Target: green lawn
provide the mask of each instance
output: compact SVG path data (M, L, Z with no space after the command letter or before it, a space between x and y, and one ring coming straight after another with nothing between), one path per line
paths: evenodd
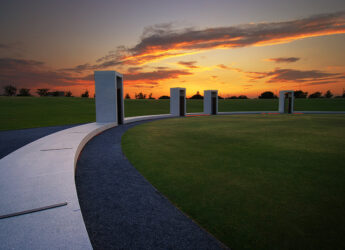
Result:
M2 97L0 99L0 130L28 128L36 127L60 125L91 122L95 121L95 110L94 99L80 98L48 97L39 98L39 97ZM125 117L133 116L169 113L170 105L169 100L125 100ZM219 100L219 112L230 111L252 111L267 110L271 111L278 110L278 100L247 99L249 100ZM296 99L296 110L316 110L345 111L345 98L337 99ZM187 100L187 112L203 112L203 100Z
M17 129L38 127L93 122L95 121L95 106L94 99L82 98L47 97L40 98L36 97L0 97L0 130ZM153 114L160 114L169 113L170 105L168 100L125 100L125 117Z
M319 99L295 99L295 110L298 111L345 111L345 98L335 98L329 99L325 98L321 98Z
M125 100L125 115L126 117L137 116L147 115L162 114L166 114L170 112L170 100Z
M91 122L95 120L95 110L94 99L80 98L48 97L41 98L35 97L0 97L0 130L28 128L48 126L61 125Z
M218 112L244 111L278 111L278 99L223 99L219 99L218 106ZM187 113L199 112L203 112L203 100L186 100L187 108ZM344 104L345 106L345 101Z
M345 249L344 235L345 231L345 115L259 115L241 116L213 116L163 120L147 123L133 128L126 132L122 139L124 153L134 166L161 192L187 214L232 249Z
M278 107L279 99L227 99L225 100L219 100L218 109L219 107L219 112L246 111L278 111ZM340 98L332 99L323 98L319 99L295 99L295 110L298 111L345 111L345 98ZM187 100L187 112L203 112L203 100Z

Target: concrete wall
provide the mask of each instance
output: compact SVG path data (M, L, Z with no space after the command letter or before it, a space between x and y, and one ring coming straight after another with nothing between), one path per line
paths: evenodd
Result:
M95 81L96 107L96 121L101 123L106 122L117 122L117 88L121 89L122 105L122 115L124 115L123 90L123 79L122 75L115 71L95 71L94 74Z
M205 90L204 93L204 113L207 114L212 114L212 95L216 95L216 115L218 112L218 90Z
M279 94L279 113L285 113L285 95L287 92L290 96L291 94L292 100L292 105L291 112L294 112L294 91L290 90L283 90L285 91L280 91Z
M184 88L171 88L170 91L170 114L176 116L180 116L180 96L182 95L184 98L184 114L186 114L186 89ZM181 93L182 92L184 93Z

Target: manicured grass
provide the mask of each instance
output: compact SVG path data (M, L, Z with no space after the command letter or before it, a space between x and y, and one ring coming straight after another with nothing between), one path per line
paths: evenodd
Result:
M279 99L227 99L225 100L219 100L218 107L219 112L245 111L278 111L278 107ZM322 98L318 99L295 99L295 110L298 111L345 111L345 98L337 98L333 99ZM203 112L203 100L187 100L187 113L198 112Z
M0 97L0 130L18 129L48 126L94 122L95 120L95 103L94 99L82 98L48 97L38 98L40 97ZM160 114L169 113L169 100L125 100L125 117L153 114Z
M227 100L219 100L218 105L219 112L244 111L277 111L278 109L278 99L229 99L231 100L225 99Z
M17 129L50 126L72 124L91 122L95 120L95 112L94 99L82 98L49 97L40 98L38 97L0 97L0 130Z
M295 99L295 110L300 111L345 111L345 98L334 98L330 99L324 98L318 98L316 99Z
M166 114L170 112L170 100L137 100L133 99L135 100L125 100L125 116L128 117L136 116L149 115L162 114Z
M123 152L131 162L148 180L181 209L224 243L233 249L345 249L345 242L343 238L345 231L345 151L345 115L253 115L249 116L215 116L162 120L137 126L126 132L122 139Z
M0 130L29 128L36 127L60 125L84 123L95 121L95 108L94 99L80 98L48 97L38 98L40 97L0 97ZM125 100L125 117L145 115L162 114L169 113L170 107L170 100ZM232 111L274 111L278 110L278 100L247 99L249 100L219 100L219 112ZM296 110L316 110L345 111L345 98L339 99L296 99ZM198 112L203 112L203 100L187 100L187 113Z
M221 112L244 111L274 111L278 110L278 99L244 99L246 100L240 99L219 99L218 106L218 111ZM187 113L199 112L203 112L203 100L186 100L187 108Z

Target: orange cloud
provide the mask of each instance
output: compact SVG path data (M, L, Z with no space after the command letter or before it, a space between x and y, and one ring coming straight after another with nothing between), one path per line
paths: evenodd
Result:
M100 64L97 67L107 67L107 65L115 65L119 63L126 64L142 64L156 60L185 55L192 53L200 53L201 51L213 49L225 49L252 46L259 46L290 42L299 39L311 37L345 33L345 12L338 12L338 13L315 15L307 18L289 21L240 25L236 26L211 28L202 30L197 30L189 28L182 30L172 30L170 25L162 26L155 26L145 30L140 42L132 48L127 48L121 47L121 49L99 59Z
M47 67L44 62L33 60L20 59L10 58L0 58L0 81L1 85L5 85L11 83L15 84L18 87L33 88L37 88L43 85L48 86L56 87L91 84L93 81L93 75L91 79L90 75L81 77L73 75L69 73L57 70L53 70Z
M230 70L242 73L243 71L242 69L233 67L227 66L223 64L220 64L216 66L221 69Z
M157 85L159 81L160 82L165 80L174 79L178 78L179 76L192 75L192 73L186 70L165 69L163 70L159 70L147 72L138 72L125 74L125 83L130 85L137 84L143 85L146 84L153 85Z
M199 66L194 65L198 62L194 61L179 61L178 64L186 67L192 69L199 68Z
M269 61L277 63L292 63L297 61L301 59L297 57L281 57L279 58L270 58L265 60L268 61Z
M277 68L273 70L268 72L245 72L251 81L254 82L261 79L267 79L266 82L269 83L304 83L306 87L310 85L325 84L343 82L345 78L345 73L330 73L317 70L305 70L287 69L283 69Z

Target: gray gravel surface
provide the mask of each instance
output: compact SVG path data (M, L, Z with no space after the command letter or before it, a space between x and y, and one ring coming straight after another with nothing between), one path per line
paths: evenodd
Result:
M86 227L94 249L224 249L223 245L207 232L201 228L174 206L147 181L130 163L123 154L121 147L121 137L127 129L144 122L137 122L110 129L95 137L85 146L77 163L76 182L79 200Z

